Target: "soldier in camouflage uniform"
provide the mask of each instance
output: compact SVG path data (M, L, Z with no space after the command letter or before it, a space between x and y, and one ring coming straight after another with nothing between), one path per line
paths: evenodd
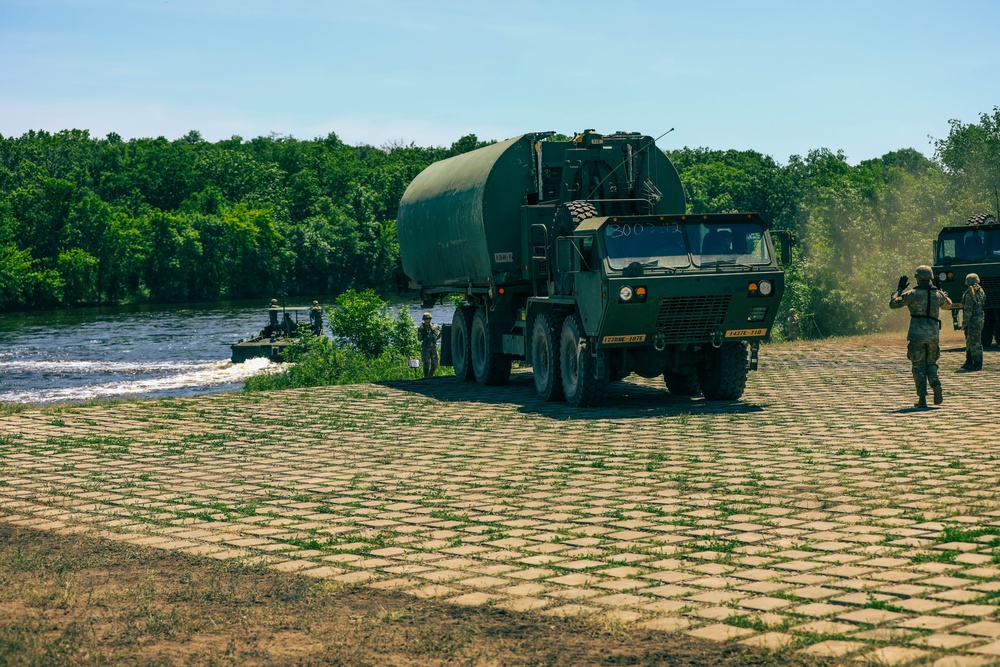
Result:
M966 278L967 289L962 296L963 320L963 329L966 340L966 362L961 369L965 371L978 371L982 369L983 359L983 349L981 336L984 324L984 307L986 299L985 293L980 284L980 280L977 274L971 272Z
M281 330L279 323L278 315L280 311L280 307L277 299L272 298L270 302L268 310L269 316L269 325L262 331L262 335L267 336L280 332Z
M943 308L950 308L951 302L947 295L931 283L933 274L930 266L922 265L915 270L917 285L912 289L894 292L889 303L890 308L897 309L906 306L910 313L910 322L907 339L908 340L907 357L912 362L912 372L918 397L915 407L927 407L926 396L928 383L933 391L933 401L936 406L943 402L943 393L938 374L938 360L940 356L939 335L940 328L939 311Z
M791 341L797 340L800 333L800 321L795 308L790 308L786 323L785 332L786 340Z
M439 363L437 340L440 336L440 330L431 323L432 316L428 311L423 314L423 322L418 328L418 338L421 343L421 353L424 375L425 378L433 377L438 367Z
M323 334L323 311L318 301L314 300L311 308L309 314L310 325L314 335L319 336Z

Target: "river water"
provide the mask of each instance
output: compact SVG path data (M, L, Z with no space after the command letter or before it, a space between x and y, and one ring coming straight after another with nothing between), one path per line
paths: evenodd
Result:
M253 359L237 365L230 362L230 344L256 334L267 322L267 313L260 301L199 304L195 306L137 306L0 314L0 402L53 403L117 397L174 397L239 390L245 378L281 367L265 359ZM450 305L432 308L435 323L450 323L453 309ZM405 304L417 323L422 312L418 304ZM288 305L309 305L313 298L289 300Z

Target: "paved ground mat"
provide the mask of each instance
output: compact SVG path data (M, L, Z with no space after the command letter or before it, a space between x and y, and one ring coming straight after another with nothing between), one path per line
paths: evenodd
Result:
M965 355L946 338L942 364L945 404L916 410L904 344L901 338L766 345L742 401L722 403L670 396L660 381L633 378L614 387L608 407L583 411L537 399L529 371L515 371L510 386L491 388L446 379L127 403L22 412L0 419L0 521L52 530L81 532L152 547L267 565L281 571L392 590L467 606L487 605L557 617L587 617L716 640L882 664L986 665L1000 660L1000 447L995 390L1000 353L987 350L983 373L955 374Z

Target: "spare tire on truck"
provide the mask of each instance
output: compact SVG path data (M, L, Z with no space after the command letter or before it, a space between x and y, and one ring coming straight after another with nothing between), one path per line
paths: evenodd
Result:
M991 213L978 213L969 217L967 221L967 225L985 225L996 224L997 222L996 218Z

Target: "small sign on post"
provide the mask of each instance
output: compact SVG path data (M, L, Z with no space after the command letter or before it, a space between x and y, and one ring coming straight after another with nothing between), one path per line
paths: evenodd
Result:
M412 359L412 357L409 361L409 366L411 369L415 369L419 368L421 362L417 359Z

